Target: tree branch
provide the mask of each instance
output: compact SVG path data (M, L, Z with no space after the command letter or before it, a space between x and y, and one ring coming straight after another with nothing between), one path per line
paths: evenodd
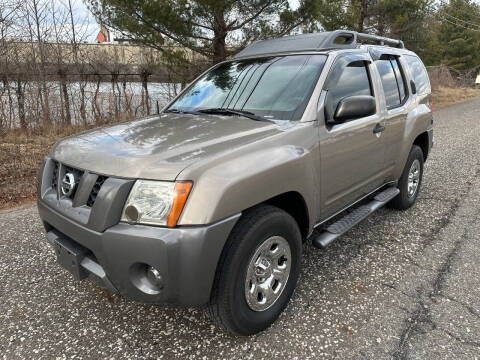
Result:
M227 30L232 31L238 30L261 15L262 12L273 3L273 0L270 0L261 8L254 14L239 24L240 25L232 26L238 21L236 20L227 25Z
M136 12L135 13L136 17L149 26L163 35L183 46L201 54L202 55L207 56L211 55L207 52L206 52L201 48L194 46L183 40L167 32L161 28L158 28L156 25L149 21L144 18L140 13ZM209 38L208 41L212 41Z

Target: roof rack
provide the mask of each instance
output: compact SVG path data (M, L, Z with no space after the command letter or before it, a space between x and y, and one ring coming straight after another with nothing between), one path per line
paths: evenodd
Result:
M392 39L384 37L345 30L335 30L337 31L315 33L296 35L254 42L236 55L234 59L263 55L279 53L286 53L300 51L312 51L336 49L348 49L357 48L363 42L372 42L377 45L387 45L399 48L404 48L404 43L400 40Z
M367 34L363 33L356 33L357 39L357 40L364 41L371 41L373 42L377 45L387 45L398 48L404 48L404 44L403 41L380 36Z

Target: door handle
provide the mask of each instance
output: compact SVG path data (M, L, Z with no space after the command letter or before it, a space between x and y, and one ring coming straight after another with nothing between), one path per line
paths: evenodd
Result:
M378 122L373 130L373 133L376 134L383 132L385 130L385 126L384 126L379 123Z

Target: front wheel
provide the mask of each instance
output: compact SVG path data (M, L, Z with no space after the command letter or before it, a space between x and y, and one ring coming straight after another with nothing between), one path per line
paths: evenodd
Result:
M278 208L267 205L260 205L245 212L234 228L225 246L217 269L215 281L208 310L210 317L233 334L242 335L250 335L263 330L275 321L287 304L294 290L299 275L301 258L302 244L300 231L296 222L288 213Z
M406 210L414 204L417 198L420 188L422 180L424 163L423 152L419 146L413 145L408 157L404 170L398 182L398 187L400 192L388 205L393 208L401 210Z

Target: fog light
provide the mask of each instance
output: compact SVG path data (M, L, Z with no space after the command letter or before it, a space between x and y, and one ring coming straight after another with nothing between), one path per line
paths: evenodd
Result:
M155 268L151 266L148 266L147 271L147 279L154 285L160 289L164 288L163 287L163 280L161 275L159 271Z

